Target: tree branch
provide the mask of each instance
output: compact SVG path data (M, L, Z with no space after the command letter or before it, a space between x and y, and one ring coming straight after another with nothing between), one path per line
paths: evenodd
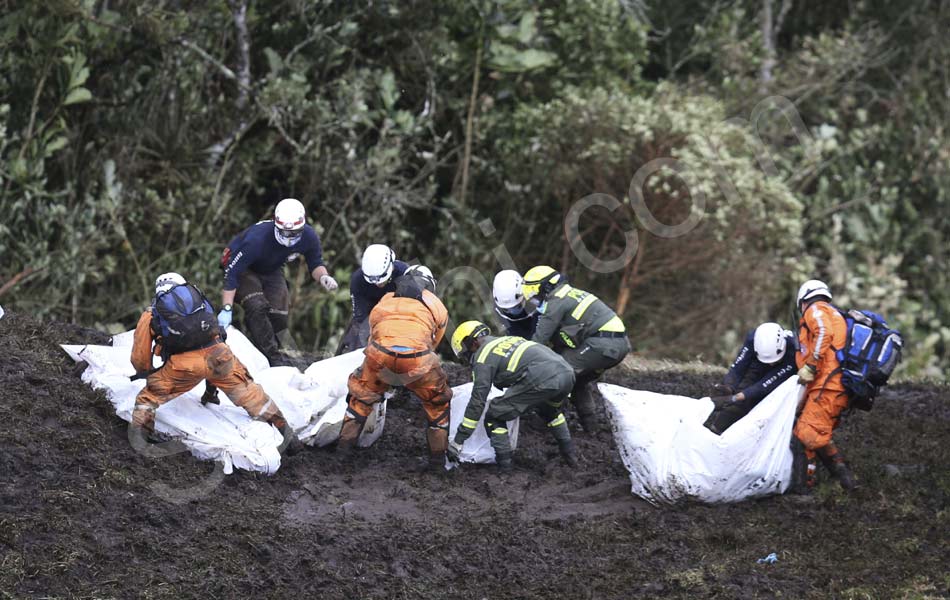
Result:
M482 55L484 43L484 35L481 31L478 38L474 68L473 79L466 124L465 150L462 164L461 187L459 198L459 204L464 207L469 177L469 169L471 157L471 148L473 135L474 121L474 116L479 84Z

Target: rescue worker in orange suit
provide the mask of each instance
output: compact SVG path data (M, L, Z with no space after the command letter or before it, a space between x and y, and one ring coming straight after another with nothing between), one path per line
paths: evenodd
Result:
M808 491L816 485L817 462L819 458L845 489L852 489L857 485L854 477L832 439L832 433L839 423L841 413L848 407L849 397L842 382L840 365L835 351L845 346L847 333L846 321L831 303L832 295L826 284L818 280L809 280L800 287L797 298L798 307L802 314L799 324L799 340L800 350L797 356L798 378L806 387L803 405L793 431L795 438L803 444L806 461L805 487Z
M252 418L272 424L280 431L284 439L281 449L290 445L299 450L300 443L276 404L253 379L223 340L212 306L196 287L189 285L179 273L167 273L158 277L155 284L156 295L151 307L142 313L135 330L131 359L137 378L146 377L146 386L136 397L131 424L142 433L154 433L155 413L160 406L189 391L204 379L209 383L209 390L203 399L204 403L220 388L234 404L245 409ZM153 356L161 356L165 362L161 367L153 369Z
M366 420L385 392L393 386L403 386L419 398L427 416L427 441L429 452L428 469L444 470L452 392L438 356L434 351L443 338L448 320L447 310L435 294L435 280L428 269L417 265L396 281L396 291L387 293L369 314L370 335L363 364L350 375L348 383L348 405L337 448L347 453L354 446Z

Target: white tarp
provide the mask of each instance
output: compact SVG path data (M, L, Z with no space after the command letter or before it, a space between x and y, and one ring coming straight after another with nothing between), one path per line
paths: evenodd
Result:
M599 386L612 422L616 441L624 463L630 474L633 493L654 504L671 504L686 500L714 503L734 502L749 498L782 493L788 488L792 469L792 455L789 445L800 389L797 378L792 377L759 403L750 413L718 436L702 426L714 407L710 400L632 390L609 384Z
M464 443L459 458L461 462L484 463L494 463L495 455L490 443L490 439L484 425L484 414L490 404L491 400L502 395L503 392L493 387L489 395L489 400L485 405L477 427L474 432ZM451 405L451 410L449 440L453 439L463 419L472 392L473 384L469 383L453 388L454 394ZM519 418L507 423L512 450L517 448L519 425Z
M362 350L312 363L303 373L292 367L269 367L267 360L239 330L228 328L228 346L278 406L303 443L314 446L326 446L337 440L346 408L347 378L363 361ZM195 457L223 462L225 473L231 473L234 467L272 474L280 467L280 455L277 450L282 438L277 430L268 424L252 420L244 410L233 405L223 392L219 392L220 405L201 405L200 398L205 388L203 381L190 391L162 406L156 413L156 430L174 439L181 440ZM82 374L82 380L96 389L103 389L119 417L130 422L136 396L145 384L145 380L129 381L134 372L130 361L133 331L113 336L111 346L85 345L62 345L63 349L77 362L84 361L89 365ZM482 463L495 462L484 428L480 426L463 448L462 460ZM382 401L369 417L358 442L360 446L369 446L381 436L385 422L386 401ZM451 411L451 430L457 428L471 393L471 384L456 388ZM517 423L513 423L511 433L513 445L517 438Z

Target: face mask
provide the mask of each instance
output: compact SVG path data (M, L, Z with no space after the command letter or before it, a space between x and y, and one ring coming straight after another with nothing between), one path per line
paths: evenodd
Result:
M505 315L511 317L520 317L526 314L524 305L517 305L513 307L505 309L503 308L498 309Z
M289 235L275 227L275 238L278 243L286 247L291 247L297 244L300 240L302 236L302 229L298 232L291 232L293 235Z

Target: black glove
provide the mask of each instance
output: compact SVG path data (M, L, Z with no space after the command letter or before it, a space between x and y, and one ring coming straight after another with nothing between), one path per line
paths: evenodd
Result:
M712 387L713 394L710 394L715 396L726 395L733 395L736 391L728 385L724 383L715 383Z
M710 398L714 405L716 409L721 409L734 403L736 398L732 394L728 395L715 396Z
M462 444L457 442L453 440L449 442L448 447L447 445L446 455L449 461L456 463L460 463L460 455L462 448Z

